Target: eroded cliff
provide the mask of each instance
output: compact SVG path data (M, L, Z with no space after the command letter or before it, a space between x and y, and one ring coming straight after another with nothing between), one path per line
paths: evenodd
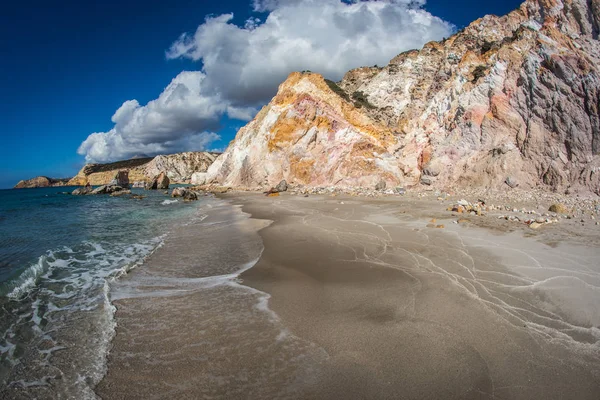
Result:
M294 73L281 85L277 94L248 125L241 129L227 150L208 170L207 179L227 185L252 187L274 184L283 178L294 184L347 186L374 185L382 179L390 185L430 184L442 188L464 185L498 187L539 187L560 191L590 191L600 194L600 47L598 39L600 20L600 0L528 0L518 9L503 17L485 16L447 40L429 43L422 49L399 54L384 68L362 68L349 71L340 83L327 82L319 75Z

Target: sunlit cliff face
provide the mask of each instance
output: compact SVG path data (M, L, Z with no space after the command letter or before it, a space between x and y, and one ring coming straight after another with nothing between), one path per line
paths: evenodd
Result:
M423 48L398 55L387 66L353 69L337 84L326 82L318 73L291 74L268 105L245 127L240 130L234 142L209 170L208 178L224 184L250 187L275 183L282 178L298 184L347 186L374 185L382 179L391 185L417 185L424 177L434 186L468 185L502 187L509 176L523 188L541 186L556 190L600 190L600 162L599 75L598 70L600 49L598 37L600 1L527 1L517 10L503 17L488 16L474 22L463 31L444 41L427 43Z

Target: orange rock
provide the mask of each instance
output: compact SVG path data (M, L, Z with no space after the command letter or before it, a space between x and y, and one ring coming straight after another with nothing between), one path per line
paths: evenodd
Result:
M435 223L436 221L436 219L434 218L430 220L430 223Z
M279 193L270 193L269 192L268 197L278 197L279 195Z
M442 224L438 225L437 224L436 228L441 229L445 228L446 227Z

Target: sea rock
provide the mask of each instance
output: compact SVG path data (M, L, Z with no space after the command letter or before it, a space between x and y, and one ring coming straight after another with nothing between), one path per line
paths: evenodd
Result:
M146 183L143 181L136 181L132 184L132 188L144 188Z
M182 187L177 188L173 189L171 196L175 198L176 197L181 197L185 200L187 201L191 201L198 200L198 196L196 192Z
M161 172L156 179L157 180L157 184L156 188L160 190L167 189L169 188L170 180L166 173L165 172Z
M129 186L129 176L128 178L129 172L126 170L121 170L116 172L113 178L110 183L110 185L119 186L123 188L128 188Z
M486 15L446 40L427 43L422 49L408 51L398 55L382 68L366 67L349 71L340 82L332 82L315 73L293 73L280 86L277 94L236 137L226 151L208 169L207 178L226 185L254 188L273 184L282 179L309 186L373 187L384 177L390 185L417 186L423 176L439 175L430 184L438 188L484 187L505 190L517 184L524 189L541 188L562 193L568 187L600 193L600 108L597 103L600 90L600 43L597 38L600 16L598 0L527 0L516 10L504 16Z
M558 203L554 204L553 204L549 207L549 211L554 213L563 214L568 214L569 212L569 210L564 204Z
M75 189L71 194L74 195L86 195L92 193L93 189L90 185L86 185L86 186Z
M90 194L93 195L103 194L107 193L107 190L108 186L106 185L102 185L91 191Z

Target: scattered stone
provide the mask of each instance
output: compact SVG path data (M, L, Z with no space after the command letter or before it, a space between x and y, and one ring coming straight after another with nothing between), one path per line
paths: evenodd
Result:
M556 204L552 204L549 208L549 211L554 213L563 214L567 214L569 211L567 207L564 204L560 203L554 203Z
M286 181L287 180L283 180L278 183L278 184L275 188L276 191L279 192L284 192L288 190L288 185Z
M406 189L402 187L396 187L395 189L396 193L400 195L404 195L406 193Z
M386 189L386 182L382 180L383 181L378 182L375 187L375 190L380 191L382 191Z
M439 229L443 229L446 227L442 224L438 225L435 227Z
M529 225L530 228L536 230L540 228L543 224L535 222L534 222Z
M422 177L420 181L421 184L424 185L429 186L433 183L432 182L430 178Z
M268 193L267 196L270 197L278 197L279 195L279 193L277 192L273 193Z
M519 185L518 184L514 178L509 176L509 177L506 178L505 183L511 188L515 188Z
M461 218L462 219L458 219L457 222L459 224L463 224L471 222L467 219Z

